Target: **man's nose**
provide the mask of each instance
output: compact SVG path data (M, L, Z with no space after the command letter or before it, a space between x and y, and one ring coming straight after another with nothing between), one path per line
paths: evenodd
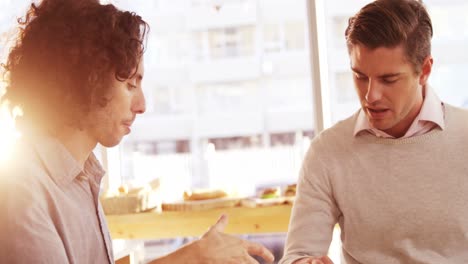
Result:
M378 101L382 98L383 90L383 88L377 81L370 79L368 83L367 92L365 96L366 101L371 104Z
M135 113L139 114L143 114L146 110L146 103L144 95L142 89L140 89L142 88L138 89L138 93L137 93L132 106L132 111Z

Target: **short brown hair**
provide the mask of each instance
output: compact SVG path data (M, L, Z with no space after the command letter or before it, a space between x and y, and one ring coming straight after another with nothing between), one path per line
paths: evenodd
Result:
M18 19L20 30L16 43L10 51L6 64L3 64L5 78L7 82L6 91L0 102L8 101L11 109L18 105L23 111L22 123L37 129L54 129L65 124L81 127L80 122L91 109L105 106L110 98L106 98L112 78L124 80L129 78L135 73L144 50L144 39L149 27L143 19L134 13L118 10L114 5L102 5L96 0L44 0L38 5L32 4L23 20Z
M431 20L425 7L420 1L414 0L377 0L365 6L354 16L349 19L348 26L345 33L348 48L349 52L355 44L363 45L371 49L382 47L392 48L401 45L404 47L407 59L414 67L415 72L419 73L424 60L431 54L431 40L433 32Z

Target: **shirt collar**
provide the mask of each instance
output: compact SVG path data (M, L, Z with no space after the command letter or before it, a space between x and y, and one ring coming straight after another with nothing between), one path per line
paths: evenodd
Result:
M431 87L427 85L423 88L425 96L420 112L413 122L411 126L413 126L418 122L431 122L437 125L443 130L445 129L445 120L443 104L440 99L436 95ZM363 132L370 132L380 137L392 137L383 131L373 128L367 118L364 112L361 108L358 114L355 125L353 135L356 136Z
M421 110L419 114L419 121L426 121L434 123L440 127L443 131L445 128L445 117L443 109L443 104L430 86L426 86L425 91L425 96L423 104Z
M77 176L84 175L97 182L100 182L105 173L105 172L93 153L90 154L83 167L77 162L71 154L60 141L55 138L48 136L42 136L38 137L35 137L32 143L34 148L52 179L58 184L63 186L72 182Z

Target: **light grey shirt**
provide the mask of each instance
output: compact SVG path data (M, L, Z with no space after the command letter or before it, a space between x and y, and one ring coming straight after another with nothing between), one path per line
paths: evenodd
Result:
M2 231L0 241L0 263L45 263L49 264L80 263L113 263L112 244L103 212L98 199L100 184L104 171L92 153L82 169L77 162L59 141L50 137L38 137L33 140L22 139L16 147L16 152L11 162L0 171L1 204L0 227Z

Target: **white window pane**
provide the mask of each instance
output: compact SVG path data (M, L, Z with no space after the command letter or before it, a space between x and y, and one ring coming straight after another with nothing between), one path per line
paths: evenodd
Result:
M288 184L296 181L304 153L313 134L312 92L307 39L305 0L288 1L284 0L254 1L233 0L225 1L181 1L186 4L160 6L164 0L155 5L131 1L118 0L121 4L129 5L150 22L151 30L145 61L145 79L143 83L149 111L136 120L132 133L123 141L122 156L122 180L130 183L159 177L167 188L180 195L183 189L195 187L229 188L246 195L254 195L256 187L272 184Z

